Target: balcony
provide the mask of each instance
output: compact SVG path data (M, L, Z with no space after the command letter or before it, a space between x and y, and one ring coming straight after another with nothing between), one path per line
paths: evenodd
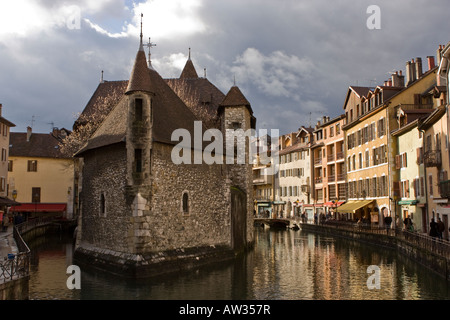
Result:
M329 154L327 157L327 161L330 162L331 162L335 160L335 154L333 153L334 154Z
M254 200L261 202L269 202L271 201L271 197L270 196L260 195L258 196L254 196Z
M314 165L321 165L322 163L322 158L321 157L319 158L314 159Z
M344 159L344 153L342 152L337 152L336 156L336 160L339 160Z
M337 181L345 181L346 179L346 173L340 173L342 174L337 174Z
M330 174L328 177L328 182L335 182L336 180L336 175L334 174Z
M321 184L323 181L323 177L316 177L315 180L315 184Z
M424 153L424 163L426 167L437 167L441 166L442 161L441 158L441 151L439 150L432 150Z
M270 184L272 183L270 178L268 176L264 176L262 177L257 177L253 178L253 185L263 185Z
M441 198L450 198L450 180L445 180L447 181L442 181L438 184L440 184L440 192Z

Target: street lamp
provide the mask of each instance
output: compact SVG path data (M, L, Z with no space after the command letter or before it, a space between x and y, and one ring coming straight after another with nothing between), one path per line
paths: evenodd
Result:
M17 190L14 189L12 192L12 195L15 202L17 198ZM15 210L15 204L14 202L13 211L14 212Z

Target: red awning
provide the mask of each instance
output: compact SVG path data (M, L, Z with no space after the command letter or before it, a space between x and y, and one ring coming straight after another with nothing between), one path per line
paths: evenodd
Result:
M330 201L331 202L327 202L323 205L326 206L331 207L335 207L336 205L336 204ZM345 202L343 201L339 202L337 202L337 206L339 206L343 204Z
M34 204L32 203L23 203L19 206L13 206L11 209L16 212L62 212L66 211L67 204L53 204L45 203L47 204L41 203Z

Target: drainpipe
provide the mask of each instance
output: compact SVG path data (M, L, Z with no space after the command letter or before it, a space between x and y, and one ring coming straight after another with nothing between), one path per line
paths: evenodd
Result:
M428 183L426 167L424 159L424 157L422 158L424 170L424 187L425 191L426 207L426 223L425 228L427 235L428 233L428 228L429 214L428 209L429 211L428 200ZM425 154L425 130L421 129L419 129L420 123L418 125L418 129L422 134L422 152L424 156Z

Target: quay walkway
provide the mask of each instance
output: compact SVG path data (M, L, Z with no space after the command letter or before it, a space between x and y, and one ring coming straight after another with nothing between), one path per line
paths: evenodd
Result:
M40 218L27 221L17 225L9 225L6 231L0 231L0 300L19 299L27 299L28 295L28 282L30 271L30 262L31 252L28 246L21 236L32 230L36 230L41 227L53 225L58 221L52 216L47 218ZM61 221L61 223L56 223L59 229L62 230L62 225L69 221Z

